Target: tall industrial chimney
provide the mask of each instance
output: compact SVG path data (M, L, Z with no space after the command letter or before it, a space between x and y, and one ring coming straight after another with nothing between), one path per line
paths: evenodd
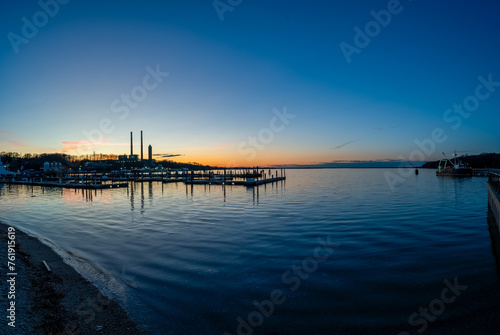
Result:
M133 153L133 134L131 131L130 136L130 154L132 157Z
M149 163L152 163L153 157L152 150L152 146L150 145L149 144L148 149Z
M141 161L143 161L143 132L141 129Z

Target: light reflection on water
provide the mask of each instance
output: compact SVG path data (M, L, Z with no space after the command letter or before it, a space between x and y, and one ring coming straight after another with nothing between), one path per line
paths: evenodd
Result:
M475 329L484 323L494 324L488 316L500 311L498 280L486 219L487 205L485 178L450 179L434 177L434 171L424 170L417 176L411 176L393 192L388 187L381 169L334 170L288 170L286 182L257 187L144 183L132 183L129 188L94 191L4 185L0 190L0 220L22 228L46 239L62 250L75 267L104 290L120 300L134 318L153 334L209 334L236 333L237 317L246 318L255 308L252 302L268 299L275 288L283 290L288 298L263 324L257 333L296 334L397 334L402 330L415 332L419 329L408 324L408 316L440 295L444 279L458 277L469 288L427 329L426 334L443 334L443 330L459 329L464 322ZM338 247L328 260L320 263L295 292L282 279L283 273L312 255L318 243L316 239L329 237Z

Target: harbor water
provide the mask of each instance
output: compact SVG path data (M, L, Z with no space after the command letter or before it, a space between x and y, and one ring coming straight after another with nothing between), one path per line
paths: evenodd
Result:
M91 191L20 185L0 185L0 221L19 228L37 237L55 249L65 260L106 294L116 299L148 334L421 334L494 334L498 332L500 307L499 273L493 252L488 223L486 177L452 178L436 177L434 171L422 169L418 175L411 173L391 190L386 179L386 172L399 173L394 169L309 169L303 170L287 170L287 180L256 187L209 185L164 184L157 182L131 183L129 188Z

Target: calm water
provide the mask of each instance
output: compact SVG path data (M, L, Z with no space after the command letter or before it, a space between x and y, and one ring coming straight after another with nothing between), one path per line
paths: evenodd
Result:
M116 189L92 192L6 185L0 188L0 220L34 234L53 246L68 262L105 292L120 301L134 319L152 334L237 334L240 321L244 319L248 324L239 328L242 334L380 334L417 333L424 330L426 334L497 334L500 321L495 320L500 310L500 285L487 222L486 178L453 179L436 177L432 170L421 170L418 176L412 175L393 191L387 186L382 169L326 169L322 170L288 170L286 182L254 188L174 184L150 183L134 184L128 189ZM455 277L461 287L456 297L449 289L447 303L440 302L446 279L453 283ZM282 298L285 302L275 305L262 316L253 302ZM315 262L314 257L322 239L330 252L328 259ZM409 325L409 317L432 304L432 323L419 315Z

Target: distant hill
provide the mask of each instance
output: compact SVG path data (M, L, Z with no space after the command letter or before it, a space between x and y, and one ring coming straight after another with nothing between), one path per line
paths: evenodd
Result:
M473 168L487 168L500 169L500 154L492 153L483 153L479 155L470 155L457 157L457 160L459 160ZM428 162L423 165L422 164L422 168L428 168L437 169L439 161L434 161L432 162ZM448 157L452 160L454 158Z

